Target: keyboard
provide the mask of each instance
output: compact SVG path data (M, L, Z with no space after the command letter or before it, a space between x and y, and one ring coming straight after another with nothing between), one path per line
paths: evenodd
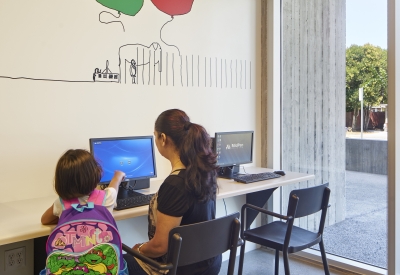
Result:
M117 206L113 209L118 210L120 210L130 208L146 205L148 205L151 199L154 195L155 194L141 194L141 193L129 190L127 195L126 195L122 198L117 198Z
M271 172L263 172L265 173L246 174L240 174L233 176L234 181L240 182L243 183L248 183L266 180L277 178L281 177L281 175Z

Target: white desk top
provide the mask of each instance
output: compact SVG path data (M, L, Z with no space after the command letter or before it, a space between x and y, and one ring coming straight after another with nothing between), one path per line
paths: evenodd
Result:
M0 226L0 245L7 244L48 235L55 226L45 226L40 223L41 216L48 207L50 207L56 198L56 196L45 197L25 200L5 203L0 204L0 215L1 219ZM247 184L240 183L227 179L218 178L219 192L216 199L221 199L245 194L295 183L314 179L314 175L291 172L286 172L285 176L279 178ZM117 211L114 211L114 216L116 220L122 220L147 215L148 211L148 205L134 208ZM136 190L144 193L156 193L163 180L150 181L150 189ZM272 171L271 169L251 167L246 167L247 173L255 173L267 171Z

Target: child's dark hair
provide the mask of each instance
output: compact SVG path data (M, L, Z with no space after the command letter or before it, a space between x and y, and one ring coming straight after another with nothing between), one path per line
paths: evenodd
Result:
M190 119L184 111L177 109L169 109L160 114L155 123L155 129L159 134L163 133L167 136L171 138L179 152L180 159L186 168L185 188L194 194L199 201L204 201L210 199L215 199L217 187L216 174L216 156L211 149L211 139L205 128L200 125L190 122Z
M91 194L90 193L95 189L101 178L102 174L102 168L95 159L88 151L81 149L72 149L67 151L62 155L57 164L55 174L55 189L58 195L63 199L72 199Z

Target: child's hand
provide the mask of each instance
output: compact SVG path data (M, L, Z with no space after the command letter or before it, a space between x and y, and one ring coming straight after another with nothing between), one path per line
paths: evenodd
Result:
M119 189L119 186L121 183L125 178L125 173L121 171L117 170L114 173L114 175L108 187L111 187L117 190Z
M114 172L114 178L117 180L121 182L125 179L125 175L126 175L124 172L117 170Z

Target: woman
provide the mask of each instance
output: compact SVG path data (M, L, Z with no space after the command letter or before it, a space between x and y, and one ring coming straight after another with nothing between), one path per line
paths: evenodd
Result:
M132 248L145 256L163 261L168 248L168 235L170 230L175 227L210 220L215 218L217 184L216 177L216 158L210 147L210 137L205 129L201 126L191 122L185 112L177 109L171 109L160 114L155 123L154 135L156 145L161 155L171 162L171 173L161 185L159 190L150 203L149 208L149 242L137 244ZM177 274L188 274L217 275L220 269L222 257L220 255L205 261L178 268ZM162 274L135 258L125 255L130 274Z

